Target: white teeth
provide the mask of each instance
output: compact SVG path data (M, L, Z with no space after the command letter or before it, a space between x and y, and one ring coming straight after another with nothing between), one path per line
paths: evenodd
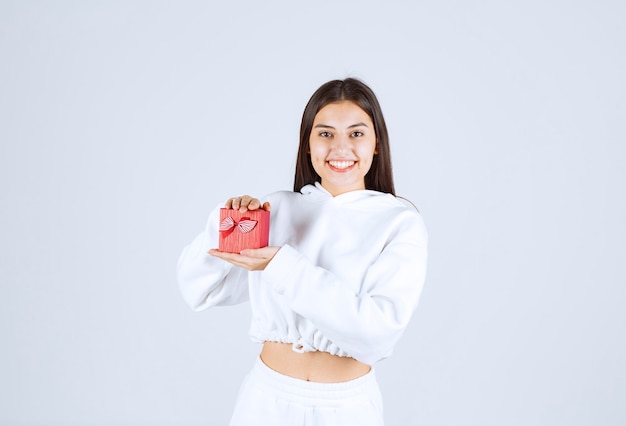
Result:
M347 168L351 166L356 162L354 161L329 161L329 164L333 167L339 169L343 169Z

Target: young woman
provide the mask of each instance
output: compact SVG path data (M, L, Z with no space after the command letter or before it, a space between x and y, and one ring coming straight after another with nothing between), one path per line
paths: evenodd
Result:
M231 425L383 425L382 401L373 368L376 362L389 356L408 323L418 301L425 277L428 237L421 217L413 205L395 197L387 130L381 109L374 93L361 80L349 79L331 81L321 86L310 99L303 113L293 192L276 192L261 200L246 195L226 200L225 207L242 211L263 209L271 211L270 245L264 248L243 250L239 255L213 249L218 243L219 207L210 215L206 228L182 253L178 265L179 284L185 300L195 310L250 300L252 312L251 339L263 344L260 356L241 388Z

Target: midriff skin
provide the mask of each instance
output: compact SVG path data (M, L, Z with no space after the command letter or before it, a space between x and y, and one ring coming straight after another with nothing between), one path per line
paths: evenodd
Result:
M370 371L371 367L352 358L346 357L341 357L320 351L299 353L292 350L292 344L288 343L269 342L265 341L260 356L262 361L271 369L284 375L299 379L313 382L330 383L336 383L349 381L365 375Z

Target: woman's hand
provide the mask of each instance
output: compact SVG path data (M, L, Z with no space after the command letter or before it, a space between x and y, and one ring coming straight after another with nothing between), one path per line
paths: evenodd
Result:
M229 262L237 266L242 267L250 271L255 271L264 270L269 263L280 249L280 247L272 246L256 249L249 249L243 250L240 254L234 253L222 252L216 249L209 250L209 254Z
M236 197L232 197L227 200L224 206L225 208L239 210L240 213L244 213L249 210L255 210L261 208L267 211L271 210L270 209L270 203L266 202L261 205L260 201L257 199L247 195L244 195Z

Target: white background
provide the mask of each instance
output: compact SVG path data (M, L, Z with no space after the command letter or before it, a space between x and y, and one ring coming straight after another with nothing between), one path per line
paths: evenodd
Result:
M413 201L423 214L430 234L429 272L420 305L394 356L377 365L388 425L626 425L626 194L626 6L620 1L284 1L203 2L199 1L0 1L0 425L225 425L239 386L260 348L248 340L249 305L193 313L181 300L174 274L179 251L201 230L210 209L229 196L244 193L259 195L291 187L301 113L311 93L326 80L351 76L363 79L378 95L390 129L397 192Z

